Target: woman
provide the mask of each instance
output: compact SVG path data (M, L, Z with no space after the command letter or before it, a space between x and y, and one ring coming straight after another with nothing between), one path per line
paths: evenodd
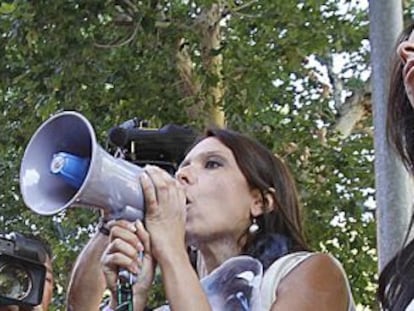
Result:
M397 43L397 52L392 62L392 71L388 106L387 133L389 141L401 158L408 171L414 174L414 112L413 108L414 102L414 31L414 24L410 24L402 33ZM414 242L411 241L388 263L380 274L378 296L384 310L414 310L414 270L414 259L412 255L414 252ZM410 224L405 243L406 244L413 222L413 218ZM412 309L408 307L412 302Z
M193 146L178 169L175 179L158 167L146 167L141 179L146 205L145 227L139 222L134 225L123 221L111 222L111 242L101 258L108 286L112 294L111 307L116 309L116 290L117 268L123 268L138 274L138 281L134 287L134 310L143 310L153 278L154 267L157 263L161 270L163 283L169 306L173 310L231 310L222 306L237 296L240 308L232 307L232 310L254 310L260 300L260 310L353 310L354 306L348 283L341 265L332 257L326 254L308 252L302 231L299 201L293 179L285 164L262 145L244 135L228 130L215 129L208 131L204 137ZM215 290L210 286L218 275L234 271L235 281L246 281L250 274L241 272L233 267L246 264L247 257L259 263L265 271L257 297L251 291L235 290L235 294L222 297L225 289ZM197 250L207 275L201 282L191 264L186 250L188 245ZM257 276L261 276L261 270L249 267L248 271ZM145 252L142 260L135 255L140 251ZM232 287L236 282L229 282Z

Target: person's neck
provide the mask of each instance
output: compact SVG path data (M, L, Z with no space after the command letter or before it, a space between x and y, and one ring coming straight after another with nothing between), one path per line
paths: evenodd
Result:
M212 272L216 268L220 266L223 262L232 257L237 256L241 253L241 249L237 242L231 239L223 239L219 241L210 242L199 246L199 250L202 257L202 260L204 264L208 274Z

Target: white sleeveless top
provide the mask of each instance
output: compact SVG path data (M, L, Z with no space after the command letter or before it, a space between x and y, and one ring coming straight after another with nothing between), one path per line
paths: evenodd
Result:
M297 252L286 255L277 260L268 268L264 274L261 286L261 299L263 310L270 310L273 303L277 300L276 291L281 281L296 267L309 258L317 253L302 251L304 252ZM348 307L348 311L355 311L355 305L349 283L348 279L344 270L341 264L337 259L330 255L333 260L338 266L342 272L345 278L348 292L348 299L349 303Z
M264 274L262 264L255 258L248 256L238 256L229 259L206 276L201 279L201 284L210 304L212 310L217 311L242 310L259 311L269 311L273 303L277 300L276 291L281 281L292 271L304 261L317 253L307 252L296 252L282 257L275 261L267 270ZM345 277L348 291L349 301L348 311L356 311L349 284L342 266L335 258L331 256L342 272ZM170 311L170 307L167 305L154 309L158 311ZM237 302L237 307L230 303L233 302Z
M406 308L405 311L414 311L414 298Z

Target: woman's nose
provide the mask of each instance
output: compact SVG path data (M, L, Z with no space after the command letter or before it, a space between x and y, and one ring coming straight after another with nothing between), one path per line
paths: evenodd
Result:
M404 41L398 46L397 51L403 63L406 63L409 58L414 57L414 42Z
M180 168L176 173L176 178L180 183L185 184L192 184L194 180L193 176L191 174L190 170L187 168Z

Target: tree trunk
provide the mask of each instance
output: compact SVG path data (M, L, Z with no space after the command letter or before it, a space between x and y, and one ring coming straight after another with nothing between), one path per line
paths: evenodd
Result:
M379 258L379 269L381 270L401 246L406 232L411 213L411 199L408 175L395 153L391 149L386 139L386 126L387 100L389 89L390 56L395 52L395 44L397 37L402 30L403 21L401 0L371 0L369 3L370 33L372 73L374 131L375 163L376 195L377 213L377 246Z
M346 98L345 102L340 105L336 105L338 112L337 119L334 128L339 134L342 139L344 139L350 135L358 123L368 114L371 107L371 82L369 79L363 89L354 90L353 94Z
M196 119L203 115L206 126L212 126L225 127L225 117L223 109L224 85L222 72L223 68L223 58L220 50L222 42L221 32L222 8L217 4L213 4L210 8L205 8L196 20L195 25L199 35L201 55L204 70L208 75L217 80L215 84L208 86L207 95L201 98L192 106L188 108L186 112L191 119ZM180 88L183 97L200 96L201 86L199 77L195 74L190 54L187 50L186 42L183 38L179 43L176 55L177 66L181 81Z

